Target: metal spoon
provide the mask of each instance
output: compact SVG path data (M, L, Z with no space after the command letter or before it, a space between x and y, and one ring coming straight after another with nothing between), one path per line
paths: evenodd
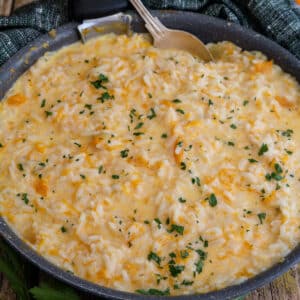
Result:
M131 3L135 8L145 22L145 26L152 36L154 41L154 46L160 48L174 48L183 50L187 51L196 56L197 56L206 62L213 60L213 56L203 43L195 36L187 32L179 30L173 30L169 29L162 24L157 17L153 17L147 8L143 4L140 0L130 0Z

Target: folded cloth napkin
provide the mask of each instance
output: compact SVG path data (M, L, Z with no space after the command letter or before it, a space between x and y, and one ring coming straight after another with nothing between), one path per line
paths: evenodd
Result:
M294 0L143 0L146 6L153 9L176 9L193 11L220 18L251 28L262 33L275 41L287 49L300 60L300 6L295 4ZM8 17L0 17L0 66L21 48L41 34L72 20L72 16L69 13L69 0L41 0L16 10L12 16Z

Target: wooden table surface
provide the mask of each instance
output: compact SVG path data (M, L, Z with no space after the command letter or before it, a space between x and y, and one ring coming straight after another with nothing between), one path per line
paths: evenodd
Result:
M280 277L269 284L251 293L247 296L245 300L300 300L300 265L298 265L285 274ZM19 7L33 1L31 0L0 0L0 15L8 15L15 9ZM15 300L16 298L9 286L9 284L2 274L0 272L0 299L7 300ZM88 296L83 294L82 299L92 299ZM41 277L46 276L41 273Z

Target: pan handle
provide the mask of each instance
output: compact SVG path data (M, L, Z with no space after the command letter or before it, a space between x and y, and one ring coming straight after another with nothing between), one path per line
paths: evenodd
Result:
M120 11L125 10L128 6L128 0L70 0L70 13L72 18L77 21L81 21L84 19L88 19L101 17L113 14Z

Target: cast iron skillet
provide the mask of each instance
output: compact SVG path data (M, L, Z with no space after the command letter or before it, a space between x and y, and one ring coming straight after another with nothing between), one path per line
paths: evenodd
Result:
M282 48L275 43L259 34L236 25L222 21L218 19L190 12L168 11L158 11L153 13L160 18L167 26L188 31L198 36L205 42L214 42L226 40L232 41L244 49L261 51L267 55L269 59L272 59L286 71L294 76L300 83L300 61L298 60L286 50ZM0 73L0 100L6 92L20 75L30 67L40 57L46 52L56 50L66 45L76 42L79 38L76 29L77 23L70 23L58 29L56 37L52 38L47 34L39 38L29 45L20 51L1 68ZM77 288L95 295L101 296L107 299L142 299L157 298L157 296L146 296L130 293L123 292L96 285L73 275L55 266L39 255L23 242L17 236L9 227L4 220L0 217L0 233L10 245L14 247L19 253L46 272L59 279ZM189 300L193 299L202 300L207 299L220 300L231 299L246 294L250 291L266 284L285 272L292 266L300 261L300 244L283 261L254 277L242 283L220 290L204 294L184 296L173 296L172 299ZM133 19L134 30L142 33L145 29L141 20L137 15L132 13ZM161 299L167 299L171 297L161 297Z

